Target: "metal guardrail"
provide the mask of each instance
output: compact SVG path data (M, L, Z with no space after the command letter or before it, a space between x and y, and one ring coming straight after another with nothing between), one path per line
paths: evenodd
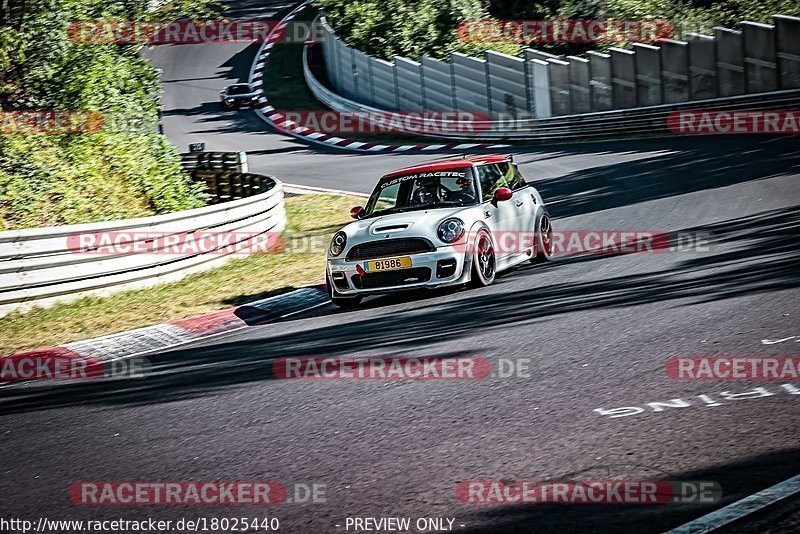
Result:
M559 116L543 119L526 119L497 122L471 122L475 133L469 134L465 132L428 134L422 131L423 122L410 121L417 129L414 134L429 137L461 140L506 141L540 141L599 138L665 133L669 132L667 118L671 112L683 110L767 110L771 109L790 110L800 110L800 88L766 93L744 95L628 109ZM308 61L308 45L303 51L303 70L306 83L316 98L326 106L336 111L348 111L365 112L368 122L370 112L379 114L388 112L349 99L337 94L321 83L314 75Z
M26 309L88 294L140 287L180 278L191 272L216 266L228 260L233 252L245 248L260 237L282 231L286 223L282 182L272 177L233 173L226 175L212 173L218 197L235 199L200 208L151 217L0 232L0 316L18 309ZM189 239L198 232L232 232L239 241L209 249L165 254L166 239L153 241L153 233L162 237L173 236L173 242ZM131 252L85 253L73 246L77 235L101 233L120 233L130 236Z

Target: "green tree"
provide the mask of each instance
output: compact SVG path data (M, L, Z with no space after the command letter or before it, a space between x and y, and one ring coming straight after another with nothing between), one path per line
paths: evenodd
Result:
M157 70L139 54L138 45L82 43L71 40L67 30L74 21L109 20L170 20L182 14L196 18L212 17L219 8L217 2L205 0L180 0L172 2L155 11L149 10L150 0L23 0L16 2L0 1L0 106L4 112L57 110L95 112L104 118L103 128L93 133L78 135L56 135L0 133L0 229L87 222L126 217L143 216L202 206L206 202L201 188L181 172L178 153L163 136L157 133L159 84Z

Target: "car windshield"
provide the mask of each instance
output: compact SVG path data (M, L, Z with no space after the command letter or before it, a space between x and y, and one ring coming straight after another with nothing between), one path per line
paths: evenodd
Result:
M474 204L477 198L471 168L466 167L440 171L422 172L384 178L378 183L367 204L366 216L371 216L423 209Z
M251 92L251 90L249 86L245 84L241 84L237 85L232 85L228 87L228 95L236 95L247 94Z

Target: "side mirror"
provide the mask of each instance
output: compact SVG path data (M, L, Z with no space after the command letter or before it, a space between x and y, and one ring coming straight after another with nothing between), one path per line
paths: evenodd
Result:
M494 194L494 201L506 201L511 199L513 195L513 191L510 189L505 187L501 187L496 190Z
M365 214L365 209L361 206L355 206L357 207L353 207L350 211L350 216L354 219L362 219Z

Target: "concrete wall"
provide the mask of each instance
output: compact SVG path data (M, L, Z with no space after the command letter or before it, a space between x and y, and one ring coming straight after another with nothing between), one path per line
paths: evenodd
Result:
M371 58L371 69L373 85L373 98L375 106L384 109L397 109L397 100L394 67L392 63L376 58Z
M619 109L637 107L636 68L634 51L611 48L612 80L612 89L615 108Z
M638 105L645 106L658 105L662 103L661 60L659 48L654 46L642 44L634 44L634 57L636 69L636 89Z
M775 16L774 20L776 31L776 51L780 84L782 89L800 88L800 18L796 17L782 16Z
M525 71L524 60L519 58L491 51L485 51L486 73L489 91L489 110L493 115L502 113L512 117L519 116L520 112L526 113L528 109L528 92Z
M661 73L663 96L664 103L676 103L689 101L689 77L688 42L672 40L665 40L660 42L661 48Z
M397 87L398 108L403 111L423 110L423 95L420 63L400 57L394 57L396 87Z
M716 65L718 81L719 97L732 96L744 94L745 88L743 46L741 32L722 28L715 28L716 57L717 57Z
M715 27L713 36L686 34L683 41L663 40L657 45L635 44L632 50L611 49L610 54L590 52L584 57L563 57L532 49L524 49L522 59L487 50L483 59L452 52L448 62L425 57L418 62L400 56L389 62L371 58L344 45L323 21L321 44L329 80L339 94L360 103L386 109L412 110L431 109L441 110L458 109L516 116L526 114L539 118L562 115L670 104L795 88L800 88L800 17L774 16L775 26L744 22L741 31Z
M424 96L424 105L425 109L438 110L451 110L455 109L454 96L454 91L451 68L451 64L447 63L428 57L422 57L421 62Z
M718 97L718 79L715 41L713 37L699 34L687 34L687 39L689 51L689 88L691 100L700 100Z
M488 97L488 91L486 81L486 64L485 60L471 57L453 52L450 56L452 65L453 81L455 88L455 104L457 110L478 110L489 113Z
M571 113L586 113L592 111L590 88L590 61L583 58L568 56L569 66L569 87L571 102Z
M775 49L775 42L774 27L770 25L746 22L742 24L743 30L744 58L746 89L748 93L755 93L773 91L778 89L777 68Z
M611 69L611 55L597 52L589 52L590 62L590 93L591 97L592 111L604 111L613 109L612 72Z

